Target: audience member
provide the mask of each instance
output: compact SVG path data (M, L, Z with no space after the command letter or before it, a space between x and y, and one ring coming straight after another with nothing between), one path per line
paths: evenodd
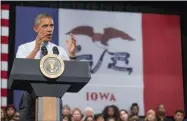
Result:
M160 104L157 108L157 113L156 111L157 115L156 113L157 121L169 121L169 120L166 116L166 110L164 105L162 104Z
M91 107L87 107L85 110L85 118L89 117L93 117L94 116L93 109Z
M5 110L8 121L11 120L13 120L13 118L16 112L16 110L14 106L14 105L11 104L9 105L5 108Z
M157 121L156 116L156 115L155 111L151 109L151 110L148 111L145 118L145 121Z
M62 120L63 121L71 121L71 115L63 115Z
M81 110L79 108L75 108L74 110L73 108L72 115L72 121L82 121L83 116Z
M64 105L62 109L62 114L65 115L70 115L71 113L71 109L69 105Z
M128 112L124 109L122 109L121 111L120 109L120 114L119 121L128 121L129 116Z
M119 111L118 107L114 105L109 105L111 106L106 106L103 111L103 113L105 121L107 121L107 119L112 117L115 118L116 121L119 119Z
M137 103L133 103L131 106L131 110L129 111L131 111L131 115L137 115L138 117L139 113L139 107Z
M86 117L84 121L94 121L94 120L93 116L90 116Z
M94 117L94 121L106 121L104 119L104 115L100 113L98 115L97 113Z
M174 121L183 121L184 119L184 111L182 110L176 110L175 114L174 115Z
M114 117L110 117L106 120L109 121L117 121Z

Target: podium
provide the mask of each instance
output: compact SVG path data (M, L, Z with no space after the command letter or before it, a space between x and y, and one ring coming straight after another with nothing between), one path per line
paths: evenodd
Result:
M28 92L33 90L37 98L36 99L36 116L35 120L38 121L60 121L60 111L60 102L59 98L61 98L65 93L66 92L70 92L74 93L78 92L88 83L91 78L91 76L88 63L87 62L79 61L64 61L65 67L63 74L59 77L55 79L51 79L47 78L41 73L40 68L40 59L26 59L16 58L14 61L11 72L9 77L9 81L8 86L10 90L23 90L28 91Z

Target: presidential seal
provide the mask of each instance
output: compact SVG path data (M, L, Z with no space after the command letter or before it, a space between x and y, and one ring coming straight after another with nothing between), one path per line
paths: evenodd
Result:
M44 76L48 77L49 78L53 78L51 79L59 77L64 71L64 61L57 55L53 54L49 54L45 56L40 60L40 69Z

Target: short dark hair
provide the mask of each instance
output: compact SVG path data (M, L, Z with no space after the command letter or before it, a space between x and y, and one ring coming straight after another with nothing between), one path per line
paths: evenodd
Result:
M101 113L97 114L95 114L94 119L95 120L97 120L97 118L102 117L104 118L104 115Z
M182 113L184 116L184 111L180 109L179 109L175 111L175 114L180 113Z
M136 107L140 108L139 107L137 103L133 103L131 106L131 111L132 109L132 108L136 106Z

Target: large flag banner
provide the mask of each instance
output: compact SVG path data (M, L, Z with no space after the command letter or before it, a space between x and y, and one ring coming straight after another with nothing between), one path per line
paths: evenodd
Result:
M43 12L51 14L54 18L55 30L55 34L52 41L60 46L64 47L66 49L65 44L65 40L69 39L69 33L73 33L77 40L77 57L79 61L85 61L89 62L92 79L90 81L79 93L66 93L62 99L64 104L68 104L73 108L78 107L83 110L88 106L93 108L95 113L101 112L105 106L112 104L116 105L121 109L129 109L132 103L137 102L140 107L140 115L144 115L147 110L151 109L155 109L158 104L164 104L167 110L167 115L172 115L176 109L184 109L183 89L182 70L181 45L180 17L176 15L146 14L142 13L94 11L82 10L60 9L39 8L23 7L17 7L16 36L16 47L26 42L34 40L36 35L33 33L32 26L34 22L34 17L39 13L43 13ZM15 103L18 104L20 95L16 92L15 97ZM20 16L25 16L25 19L21 19ZM22 34L21 30L26 30Z

